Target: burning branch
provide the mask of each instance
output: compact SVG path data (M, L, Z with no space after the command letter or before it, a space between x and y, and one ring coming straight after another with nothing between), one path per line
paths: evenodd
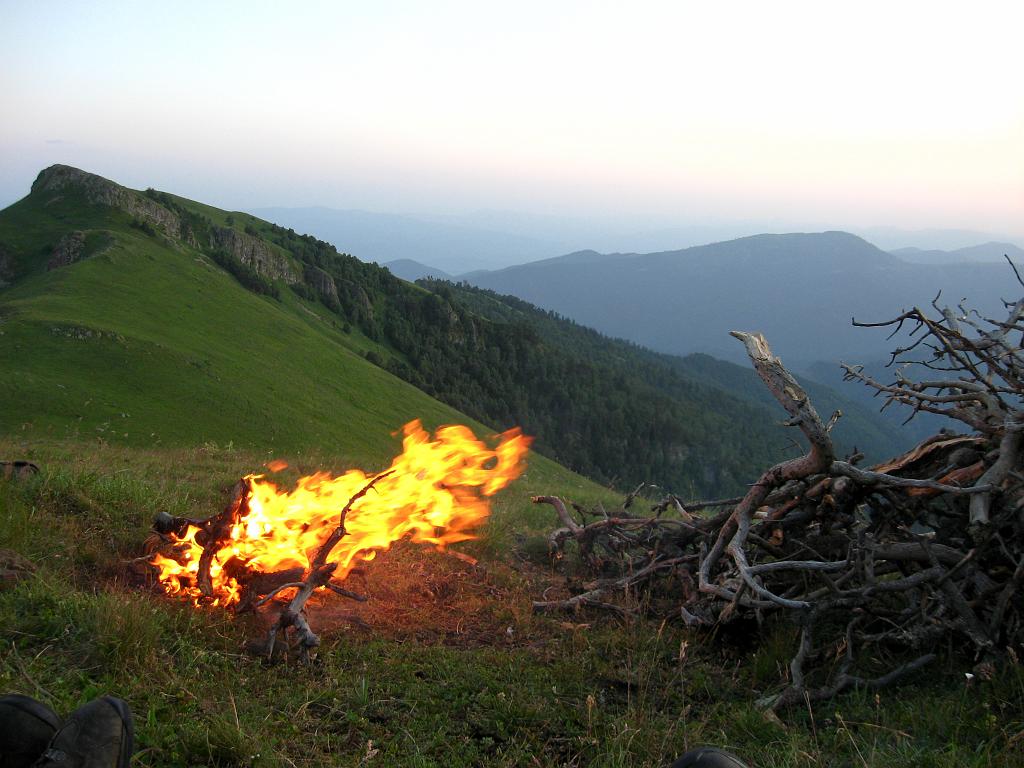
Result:
M311 630L304 612L305 603L317 588L326 586L338 594L361 601L367 599L329 582L337 567L337 563L328 563L327 559L334 548L347 533L345 526L346 518L353 505L367 493L379 481L393 474L393 469L376 476L352 496L341 511L338 525L317 551L308 570L301 581L288 583L277 588L256 605L262 605L285 589L297 588L298 592L282 612L268 633L264 651L269 659L272 655L278 633L293 627L298 637L303 660L309 661L320 643L319 637Z
M159 546L151 561L160 571L159 580L166 592L186 596L198 604L229 605L239 612L259 609L289 590L297 590L275 622L260 650L272 654L278 634L291 628L299 638L302 656L309 659L320 641L307 622L304 606L313 592L322 587L340 596L361 601L365 598L339 584L359 562L369 560L402 538L440 548L473 538L475 529L485 521L490 511L488 498L521 474L529 441L517 428L500 435L497 446L490 449L463 426L439 427L433 440L416 421L404 427L403 451L386 471L369 478L357 469L335 478L324 472L301 478L296 488L285 493L259 475L246 477L235 486L231 500L221 513L203 521L160 514L155 522Z
M232 530L248 512L248 501L251 491L251 486L248 478L238 481L233 489L230 502L219 514L204 520L197 520L172 516L160 512L152 525L158 534L171 534L178 538L183 538L193 528L197 529L194 534L194 540L202 549L198 564L196 578L199 591L204 599L214 599L214 592L211 571L216 555L230 539Z

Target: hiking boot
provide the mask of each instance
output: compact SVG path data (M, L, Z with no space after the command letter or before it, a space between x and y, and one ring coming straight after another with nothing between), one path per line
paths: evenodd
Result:
M128 768L133 749L133 722L130 710L126 701L105 695L80 707L72 713L54 736L36 768Z
M730 753L715 747L702 747L687 752L673 763L670 768L749 768L746 764Z
M11 694L0 697L0 764L6 768L28 768L43 754L51 740L61 726L61 720L50 708L27 696L16 694Z

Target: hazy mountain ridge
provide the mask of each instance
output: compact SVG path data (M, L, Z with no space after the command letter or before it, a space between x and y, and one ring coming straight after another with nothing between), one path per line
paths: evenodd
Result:
M905 261L920 264L940 264L986 262L1004 262L1006 256L1018 263L1024 258L1024 249L1008 242L997 242L993 241L977 245L950 250L930 249L924 249L912 247L891 250L890 253Z
M351 252L365 260L381 263L406 258L436 267L450 274L493 270L573 253L600 255L665 252L769 233L819 230L815 227L795 221L787 225L775 220L698 223L663 215L639 216L594 216L535 214L506 210L482 210L460 214L400 214L313 206L303 208L269 207L251 209L257 216L328 241L341 250ZM956 250L979 243L1008 239L1004 234L964 230L904 230L892 227L838 228L858 235L888 251L914 246L927 250Z
M559 252L559 244L514 233L444 221L431 221L412 216L354 210L341 210L321 207L299 208L255 208L251 212L261 218L329 242L342 251L356 254L365 261L383 263L406 259L432 265L451 274L482 268L497 268L550 256Z
M935 228L913 229L890 226L869 226L867 227L844 227L844 229L864 238L886 251L891 251L906 248L919 248L923 250L953 250L972 247L980 243L999 241L1018 241L1021 233L1015 229L1014 234L1004 231L985 231L972 229Z
M397 277L410 282L414 282L422 278L428 277L449 280L452 276L444 271L411 259L398 259L381 264Z
M889 318L908 305L930 302L940 290L952 299L967 296L979 310L995 311L1008 277L1007 265L987 264L925 266L909 264L850 233L830 232L756 236L668 252L618 255L577 264L570 256L465 277L473 284L522 298L547 309L552 309L612 336L625 338L663 352L682 355L699 352L742 363L742 352L729 344L728 330L763 330L778 353L797 368L822 360L877 360L889 351L884 332L852 328L851 317L870 322Z

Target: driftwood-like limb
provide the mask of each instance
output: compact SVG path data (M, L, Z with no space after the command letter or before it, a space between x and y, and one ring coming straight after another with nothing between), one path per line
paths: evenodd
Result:
M300 588L304 586L304 582L299 581L297 582L288 582L277 587L260 599L254 603L253 607L257 608L269 602L284 590L295 588Z
M532 503L537 504L543 503L550 504L554 508L559 519L565 528L573 532L578 531L582 526L572 517L564 503L560 498L552 496L535 496L531 498Z
M842 461L834 461L829 469L832 474L845 476L867 486L881 486L899 488L925 489L953 495L963 495L986 494L991 493L995 488L995 484L989 483L966 487L954 486L933 481L900 477L883 473L860 469Z
M764 336L760 334L732 331L732 335L743 343L756 371L771 393L791 417L790 423L800 428L809 442L810 448L807 454L776 465L764 472L739 503L726 523L720 530L716 541L707 557L702 560L699 571L699 589L721 595L721 587L712 585L710 574L725 550L731 555L745 582L761 597L788 607L807 607L803 601L794 601L775 595L761 585L750 574L743 549L754 512L765 500L771 490L789 481L799 480L826 470L834 459L834 448L829 434L802 387L772 352Z
M359 602L365 602L369 599L367 597L358 593L348 590L333 582L327 582L324 586L335 593L343 597Z
M532 605L534 612L572 612L584 607L600 608L624 615L635 615L635 612L608 599L612 595L626 586L625 582L617 582L604 587L596 588L579 594L565 600L551 601L534 601Z
M1017 421L1006 425L999 447L999 458L979 479L979 486L985 486L985 491L971 499L970 510L970 523L977 525L987 525L990 520L990 512L992 500L992 492L1006 480L1011 470L1019 465L1022 436L1024 432L1024 421Z

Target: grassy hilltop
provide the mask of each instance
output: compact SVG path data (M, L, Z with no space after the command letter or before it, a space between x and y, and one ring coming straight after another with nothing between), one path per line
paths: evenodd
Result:
M36 192L0 214L0 242L23 255L18 266L24 276L0 294L0 354L8 362L0 376L0 424L5 432L32 440L63 439L96 440L139 447L228 444L279 452L313 447L366 461L385 462L395 446L390 433L414 417L433 425L467 418L362 358L361 352L373 345L356 330L346 335L328 312L287 292L279 300L244 289L236 279L200 251L157 232L125 210L94 206L77 191L52 195ZM85 231L85 250L74 263L49 270L44 268L56 243L73 231ZM205 213L222 221L227 214L206 208ZM241 227L248 217L234 214ZM287 253L276 253L287 264Z
M0 480L0 572L32 574L0 590L0 689L34 695L63 713L105 691L128 698L136 714L137 766L661 766L669 756L702 742L728 745L759 766L995 766L1020 761L1024 720L1024 677L1017 666L1000 679L967 686L954 665L897 692L857 693L780 721L766 719L752 701L775 690L796 638L792 627L776 627L757 645L750 627L713 637L676 626L597 615L535 617L529 603L543 594L564 594L572 565L547 561L545 534L556 526L548 510L528 503L533 493L558 493L588 504L613 500L607 489L535 453L526 474L500 495L481 539L459 547L481 564L401 544L349 579L372 599L363 605L328 599L311 608L323 645L316 665L269 664L245 652L245 642L264 631L263 618L183 605L158 593L140 556L154 513L206 516L220 508L234 479L276 457L292 464L284 480L319 469L382 468L400 446L392 432L413 417L429 425L463 421L483 435L506 425L473 418L441 398L479 407L510 381L492 382L472 391L447 375L448 357L417 360L437 398L393 374L411 365L395 306L434 320L420 335L471 346L473 333L497 340L501 329L430 298L431 294L260 220L159 193L138 193L70 168L57 167L42 174L30 195L0 214L0 456L31 459L43 469L29 480ZM528 345L512 340L500 354L521 355ZM728 414L717 410L701 428L710 429ZM772 432L754 432L751 439L769 445ZM738 469L751 457L736 453Z

